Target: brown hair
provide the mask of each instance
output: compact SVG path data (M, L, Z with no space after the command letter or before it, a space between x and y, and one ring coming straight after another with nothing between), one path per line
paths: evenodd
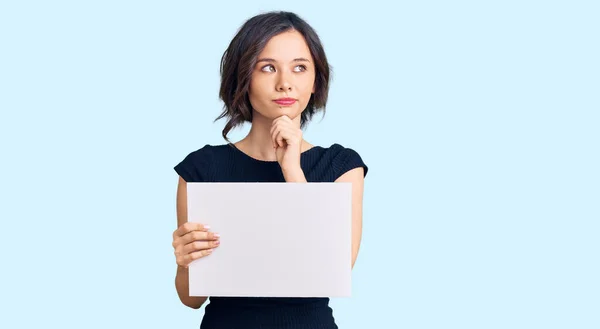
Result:
M328 63L322 44L317 34L310 25L294 13L282 11L259 14L247 20L241 27L228 46L221 59L221 65L220 69L221 81L219 96L224 103L223 111L214 121L227 117L228 120L222 132L223 138L229 141L227 135L230 130L243 123L252 121L252 108L248 94L252 72L258 56L270 39L274 36L287 31L294 30L303 35L315 63L315 91L301 115L301 127L305 126L319 109L325 111L328 95L331 67Z

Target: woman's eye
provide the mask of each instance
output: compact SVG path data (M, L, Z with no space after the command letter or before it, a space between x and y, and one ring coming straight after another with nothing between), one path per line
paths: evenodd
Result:
M273 65L268 65L264 66L261 70L267 72L273 72L274 70L274 69Z
M261 71L268 72L275 72L275 69L273 65L269 64L270 65L266 65L261 68ZM304 65L299 65L295 67L294 68L294 72L302 72L307 70L306 66Z

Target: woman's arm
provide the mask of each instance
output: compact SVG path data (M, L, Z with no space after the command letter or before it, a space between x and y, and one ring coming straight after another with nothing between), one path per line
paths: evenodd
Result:
M178 295L183 304L191 308L197 309L201 307L207 299L207 297L203 297L189 296L189 273L187 268L177 265L177 269L175 283ZM179 176L179 178L177 193L177 227L179 227L187 222L187 186L185 180Z
M353 268L358 255L361 241L362 231L362 217L363 201L364 179L364 169L361 167L357 167L345 173L338 178L335 182L348 182L352 183L352 268Z

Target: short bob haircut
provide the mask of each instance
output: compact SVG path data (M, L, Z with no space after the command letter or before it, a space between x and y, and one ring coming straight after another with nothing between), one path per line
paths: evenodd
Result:
M224 103L223 112L215 120L229 118L222 132L223 138L228 141L227 135L233 128L246 122L252 122L252 108L249 98L249 90L252 73L258 56L272 37L281 33L294 30L303 35L314 61L315 67L315 93L311 95L309 102L301 115L301 127L303 128L319 109L325 110L328 96L331 68L328 62L321 42L317 34L311 26L297 15L291 12L278 11L259 14L247 20L241 27L222 56L220 69L221 81L219 96Z

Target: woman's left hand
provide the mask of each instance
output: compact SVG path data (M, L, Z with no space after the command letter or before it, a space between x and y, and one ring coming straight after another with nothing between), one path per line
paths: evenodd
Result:
M302 130L294 125L296 124L289 117L284 115L273 120L270 132L273 145L276 151L277 160L284 172L292 172L301 170L300 161L301 149L303 138Z

